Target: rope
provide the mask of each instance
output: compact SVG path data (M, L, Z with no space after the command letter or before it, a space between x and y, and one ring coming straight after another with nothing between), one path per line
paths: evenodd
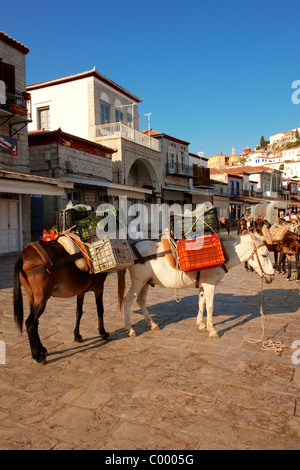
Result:
M260 310L261 319L262 327L262 334L260 338L258 339L245 338L247 342L251 344L255 344L262 343L261 349L265 351L272 351L278 356L280 356L283 351L283 347L280 341L272 342L274 341L270 338L274 338L274 336L278 333L275 333L272 337L267 339L268 340L263 341L264 333L265 335L264 321L266 320L265 317L263 310L263 294L264 290L263 288L264 278L262 277L261 295Z
M174 294L175 301L178 303L180 302L182 298L181 287L179 282L179 278L181 271L179 268L179 259L177 251L177 246L175 240L168 234L167 233L173 256L175 257L176 265L176 269L175 267L176 273L176 277L175 281ZM177 290L179 290L179 297L175 294L177 294ZM179 288L176 287L177 283L179 284Z

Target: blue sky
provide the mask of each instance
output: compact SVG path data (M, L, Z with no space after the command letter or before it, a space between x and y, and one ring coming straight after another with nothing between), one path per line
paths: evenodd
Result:
M300 126L300 105L292 104L292 83L300 78L299 44L300 36L299 20L300 0L253 0L248 3L234 0L209 2L200 0L172 1L163 0L147 2L134 0L94 1L75 2L68 0L45 2L34 0L26 3L16 0L11 4L7 2L1 5L1 30L31 49L27 57L27 84L34 83L89 70L96 66L97 70L144 100L139 106L141 131L148 126L146 113L151 112L151 128L190 142L190 152L203 151L207 158L217 153L231 154L233 145L239 154L247 146L254 148L263 134L266 140L274 133Z

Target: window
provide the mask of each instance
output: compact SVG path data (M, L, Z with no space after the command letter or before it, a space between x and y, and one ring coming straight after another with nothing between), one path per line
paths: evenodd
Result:
M129 114L127 114L127 125L131 127L132 127L132 116Z
M102 102L100 102L100 122L101 124L105 124L110 122L110 105L106 103Z
M118 110L115 110L115 122L123 122L123 113Z
M231 180L230 183L231 191L231 195L234 195L234 181Z
M37 111L38 115L37 117L38 125L38 129L41 129L50 130L50 108L48 107L44 107L46 108L39 108Z
M169 148L168 155L168 168L170 172L175 173L176 169L176 150L172 148Z
M184 170L185 158L184 151L181 150L179 154L178 162L179 164L179 170L183 172Z

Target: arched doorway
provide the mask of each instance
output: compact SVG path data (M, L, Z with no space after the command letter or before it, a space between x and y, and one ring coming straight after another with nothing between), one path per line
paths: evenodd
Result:
M130 168L127 178L127 185L134 186L142 188L143 187L151 189L155 189L158 187L158 183L154 168L149 163L148 161L140 159L136 159Z
M157 202L154 193L156 191L160 191L160 185L154 169L149 161L142 159L138 159L134 161L129 170L126 182L129 186L135 186L141 188L152 189L153 191L153 195L148 196L145 200L141 201L139 207L141 222L140 229L143 233L145 238L150 237L151 221L151 204L155 203Z

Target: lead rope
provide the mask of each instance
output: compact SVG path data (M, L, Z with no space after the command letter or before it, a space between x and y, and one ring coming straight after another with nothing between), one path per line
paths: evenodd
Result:
M179 277L181 270L180 270L178 253L177 252L177 247L176 243L174 239L170 237L169 233L168 236L168 237L172 252L174 257L175 257L176 263L176 268L175 266L176 274L175 282L174 295L175 300L178 304L180 302L182 297L180 283L177 281L179 281ZM179 290L179 298L177 295L177 290ZM179 288L176 287L177 285L178 282Z
M262 343L261 349L265 351L272 351L278 356L280 356L283 351L283 347L280 341L275 342L271 339L272 337L273 339L276 333L270 338L270 337L267 340L263 341L263 339L265 332L264 326L264 322L266 319L263 310L263 296L264 288L263 290L264 277L262 277L261 295L260 310L261 319L262 325L262 334L260 338L258 339L245 338L247 342L251 344L255 344Z

